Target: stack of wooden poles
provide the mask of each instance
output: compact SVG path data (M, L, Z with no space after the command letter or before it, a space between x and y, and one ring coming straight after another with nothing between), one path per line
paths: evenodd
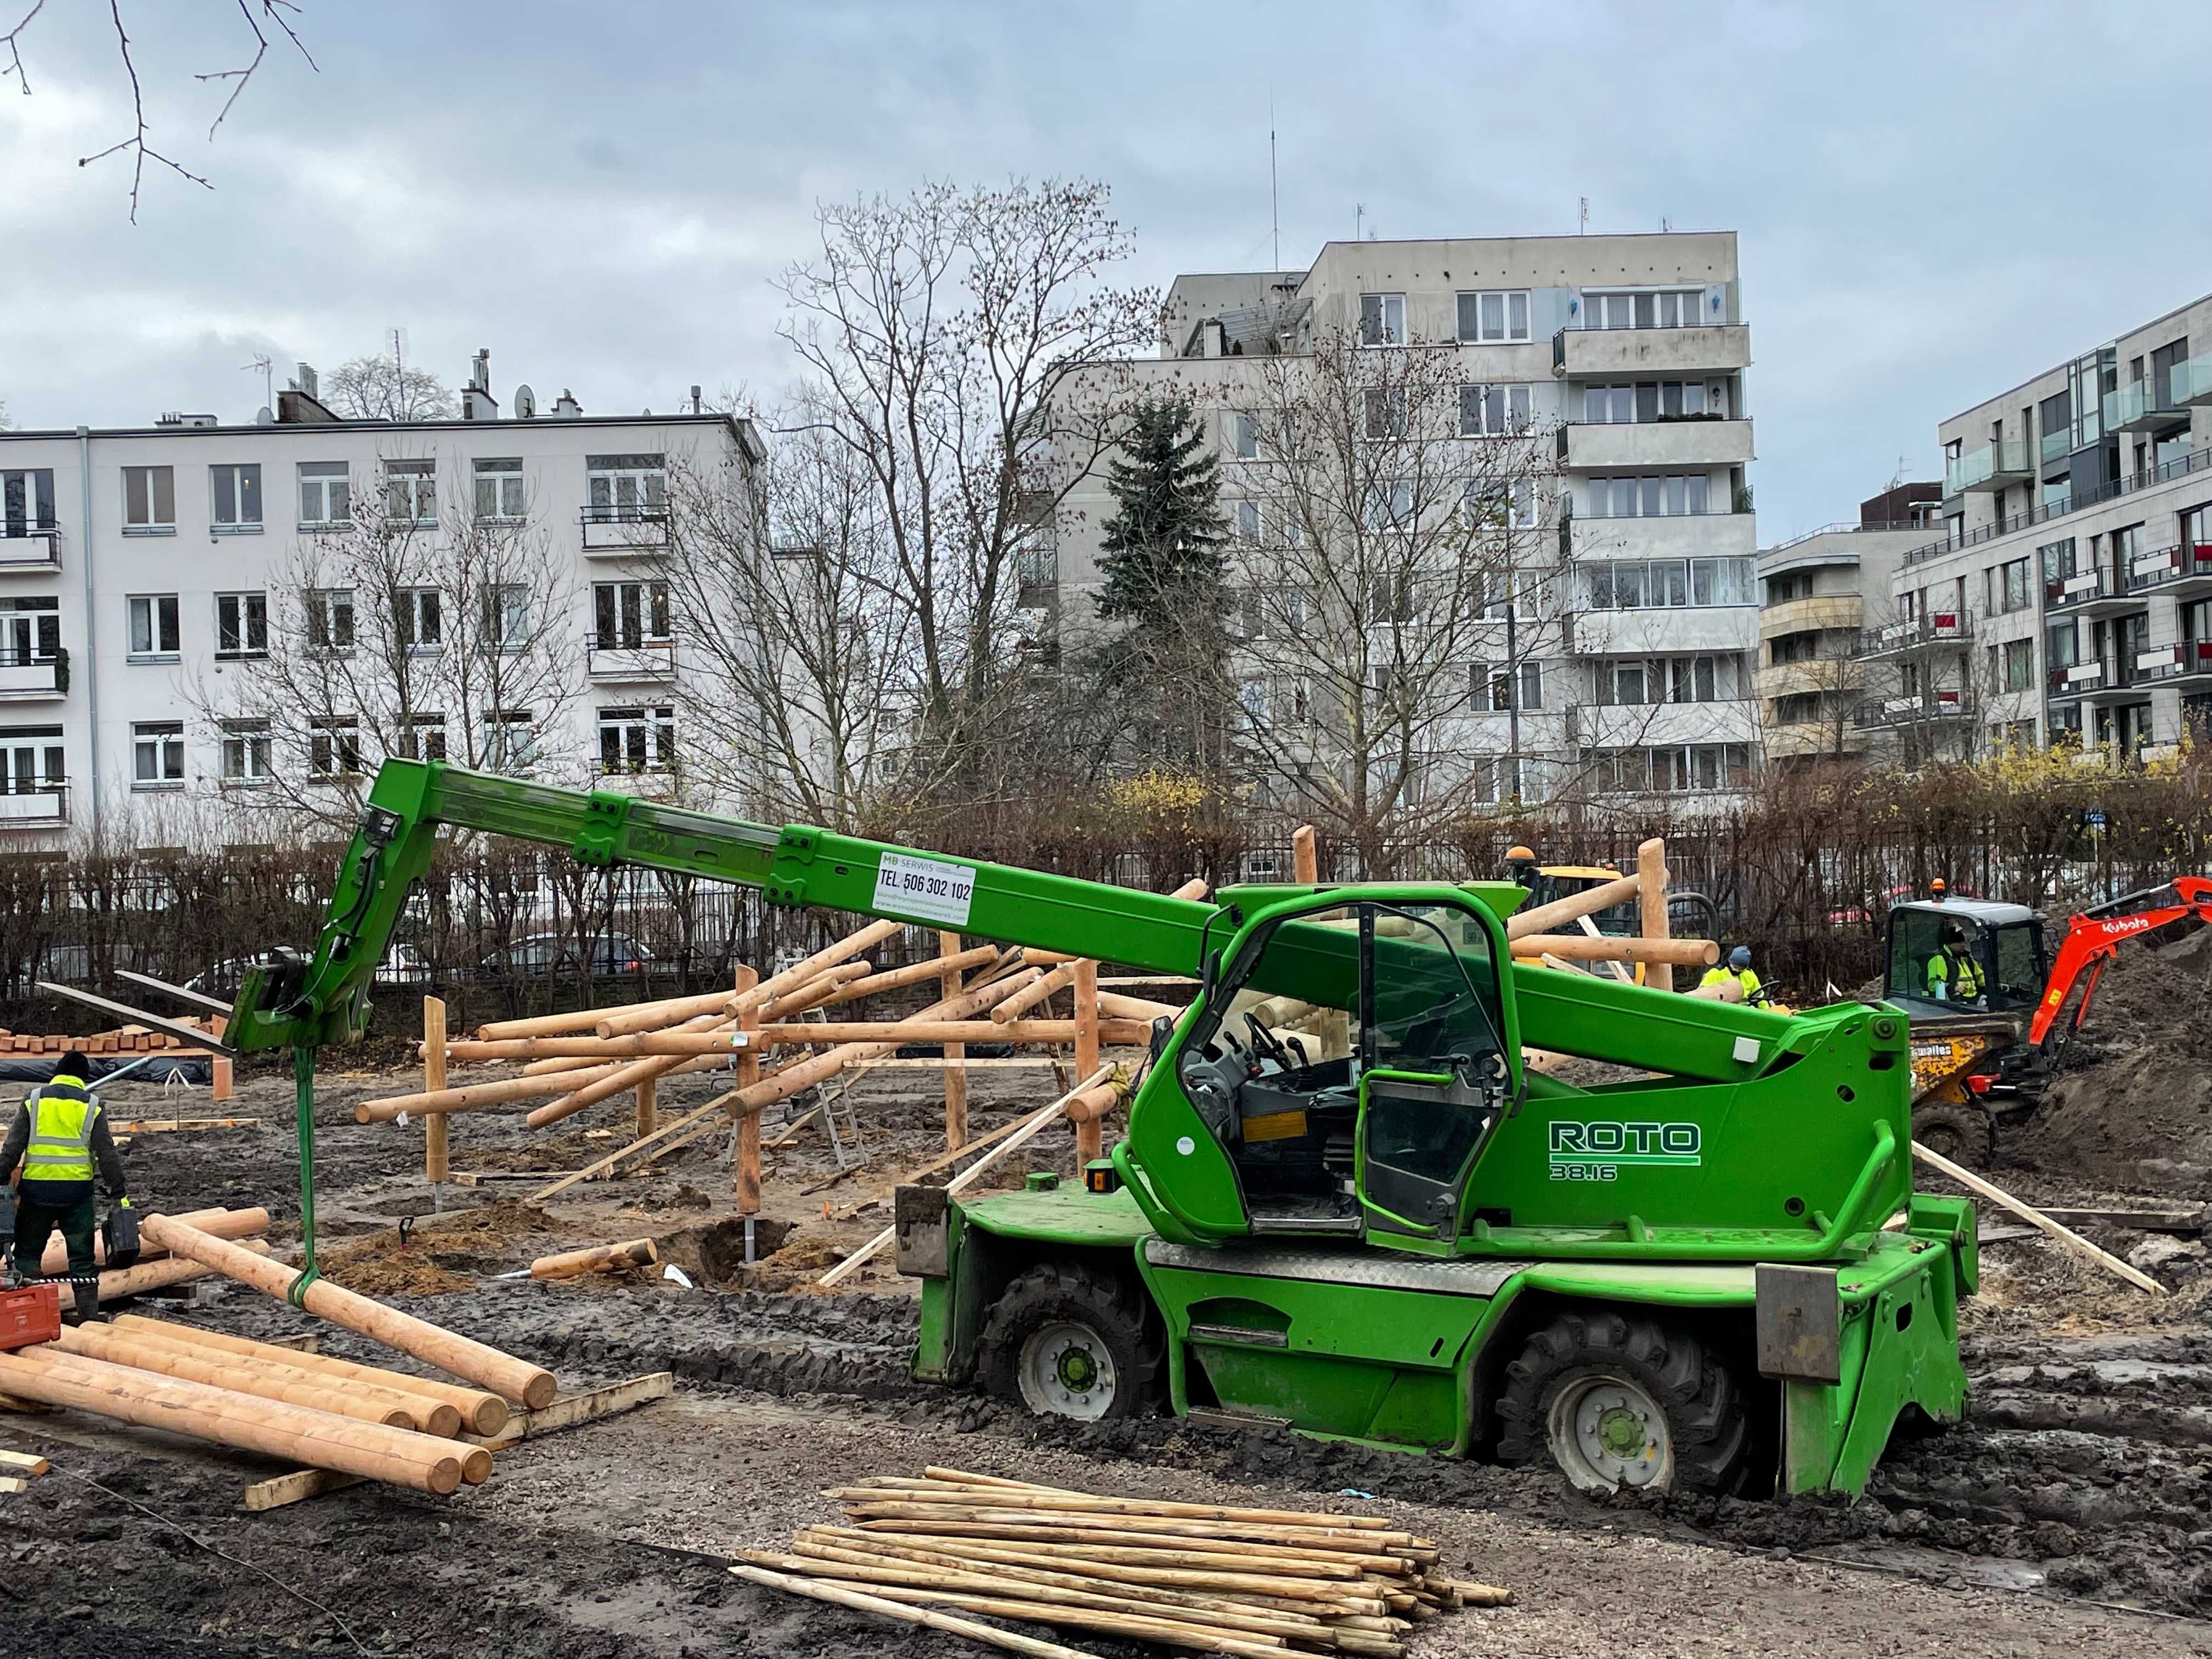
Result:
M1460 1607L1505 1605L1510 1593L1441 1574L1437 1546L1375 1516L1115 1498L933 1467L920 1479L884 1478L828 1493L843 1503L848 1525L806 1528L787 1552L739 1551L732 1571L751 1581L1034 1654L1071 1652L934 1609L1072 1628L1203 1652L1262 1655L1308 1651L1395 1656L1412 1626Z
M355 1115L362 1123L422 1116L427 1123L426 1174L433 1182L448 1180L448 1116L551 1095L526 1115L531 1127L549 1127L617 1096L635 1097L636 1138L617 1151L532 1195L538 1199L633 1158L647 1163L733 1120L739 1129L735 1195L739 1215L759 1210L760 1115L764 1109L912 1044L941 1048L945 1058L948 1150L968 1142L964 1050L977 1042L1072 1048L1074 1073L1091 1076L1101 1046L1143 1044L1152 1018L1173 1006L1099 991L1097 961L1048 952L963 945L958 933L940 933L939 957L878 972L863 957L908 925L884 920L868 926L767 979L742 965L728 991L489 1024L468 1040L447 1037L442 1002L426 1000L423 1089L359 1103ZM703 1106L665 1124L659 1121L655 1088L665 1076L726 1071L732 1086ZM917 1013L890 1020L839 1020L826 1012L866 997L927 983L940 995ZM1101 1120L1123 1097L1110 1085L1079 1095L1066 1106L1085 1158L1098 1155ZM447 1081L449 1065L517 1064L514 1074L454 1085ZM1064 989L1073 996L1069 1018L1052 1017L1048 1000ZM1194 882L1176 896L1202 896L1205 884ZM777 1050L799 1052L768 1064Z
M103 1304L210 1276L215 1270L188 1258L173 1255L162 1245L146 1240L135 1265L126 1268L102 1270L99 1276L99 1294ZM266 1228L270 1218L264 1207L238 1209L215 1208L185 1213L174 1218L212 1237L239 1242L241 1248L265 1256L270 1248L259 1236ZM67 1243L58 1234L49 1237L41 1261L41 1273L56 1279L68 1273ZM94 1260L105 1269L106 1247L103 1237L94 1234Z

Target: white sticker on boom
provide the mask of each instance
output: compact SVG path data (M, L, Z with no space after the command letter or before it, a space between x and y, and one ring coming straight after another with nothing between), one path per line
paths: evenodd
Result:
M888 852L882 855L873 902L875 909L896 916L933 921L963 928L969 921L975 876L974 866Z

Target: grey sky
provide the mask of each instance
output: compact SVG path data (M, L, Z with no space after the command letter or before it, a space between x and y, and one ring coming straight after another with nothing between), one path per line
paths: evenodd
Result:
M137 228L125 220L129 160L74 163L128 131L127 94L102 4L51 0L23 43L34 96L0 92L0 395L20 426L136 423L171 408L247 418L264 397L251 355L334 365L404 324L410 356L456 382L483 345L503 402L520 380L604 412L672 408L692 382L773 392L790 374L771 276L806 248L814 201L951 178L1080 173L1108 179L1139 240L1131 280L1269 264L1267 129L1271 92L1279 134L1284 264L1353 231L1356 204L1382 236L1570 233L1587 195L1592 230L1734 228L1742 239L1762 540L1848 515L1899 468L1930 473L1936 420L2212 288L2212 131L2203 119L2212 8L2134 5L1419 5L672 4L305 3L301 27L322 72L276 48L212 146L204 133L222 94L189 76L240 61L236 12L222 0L125 0L157 143L215 183L212 193L150 170Z

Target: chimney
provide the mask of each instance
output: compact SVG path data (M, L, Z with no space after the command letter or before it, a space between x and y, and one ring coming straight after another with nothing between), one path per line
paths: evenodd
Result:
M470 380L463 393L462 419L471 422L496 421L499 412L498 402L489 389L489 349L481 349L473 358Z
M570 390L565 387L560 398L554 405L552 412L556 417L571 418L580 416L583 412L580 404L574 399Z
M702 412L702 386L695 383L690 388L691 408L691 412L696 415Z

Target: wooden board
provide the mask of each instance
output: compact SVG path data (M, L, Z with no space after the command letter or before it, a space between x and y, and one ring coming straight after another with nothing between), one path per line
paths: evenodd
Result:
M46 1459L38 1455L0 1449L0 1470L21 1477L33 1477L46 1473L50 1466Z
M517 1412L496 1437L462 1436L461 1440L495 1450L505 1449L526 1439L572 1427L666 1397L672 1392L672 1372L656 1372L556 1401L536 1412ZM254 1483L242 1495L240 1507L256 1513L366 1483L361 1477L307 1468Z
M0 1477L0 1493L21 1493L27 1491L29 1483L26 1479L12 1477Z

